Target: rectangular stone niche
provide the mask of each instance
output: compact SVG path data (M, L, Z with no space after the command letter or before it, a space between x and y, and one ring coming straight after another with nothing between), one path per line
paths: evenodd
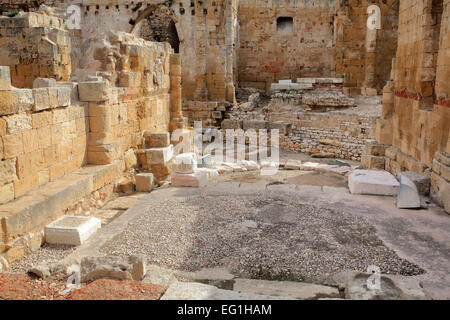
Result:
M101 221L98 219L93 217L71 216L64 216L46 226L45 229L45 238L47 243L63 245L80 245L101 227Z

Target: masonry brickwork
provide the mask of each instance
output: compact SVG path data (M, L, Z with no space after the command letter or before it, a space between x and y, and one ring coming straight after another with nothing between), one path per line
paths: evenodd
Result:
M281 79L294 79L302 77L329 77L335 75L333 33L334 26L335 0L325 0L312 2L300 0L290 1L273 1L269 0L257 1L241 0L239 4L238 18L239 22L239 46L237 54L238 66L238 79L241 87L253 87L264 90L269 89L271 83L276 82ZM289 18L293 21L287 20L288 29L282 29L283 18Z
M450 1L405 0L400 2L399 31L398 46L391 79L383 90L383 114L377 125L376 139L379 144L385 146L385 168L390 171L396 173L402 171L415 171L430 176L432 180L432 197L450 212L449 164L447 160L450 152L449 136L450 132L450 105L449 101L450 87L448 79L450 78L449 58L450 48ZM381 155L371 153L368 148L366 158L368 166L373 158Z

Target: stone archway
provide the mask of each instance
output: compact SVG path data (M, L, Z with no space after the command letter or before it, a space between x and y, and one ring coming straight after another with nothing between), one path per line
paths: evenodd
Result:
M179 53L180 49L180 41L177 30L176 21L169 6L163 5L151 5L144 10L143 10L135 20L130 20L130 23L133 24L132 33L146 40L160 42L168 42L174 50L175 53Z

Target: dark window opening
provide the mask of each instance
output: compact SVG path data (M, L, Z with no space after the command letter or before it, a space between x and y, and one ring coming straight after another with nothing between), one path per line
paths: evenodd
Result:
M294 32L293 31L293 18L291 17L281 17L277 18L277 32L290 33Z

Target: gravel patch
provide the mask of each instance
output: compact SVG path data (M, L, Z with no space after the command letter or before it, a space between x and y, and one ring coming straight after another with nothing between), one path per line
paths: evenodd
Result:
M401 258L377 237L375 228L364 219L344 212L340 209L323 207L309 203L295 192L285 192L267 191L258 194L235 196L200 195L184 198L170 198L151 205L128 225L123 231L99 250L109 254L125 256L132 254L145 254L150 263L184 271L195 271L205 267L225 267L234 274L241 277L274 280L287 280L317 282L323 282L333 274L348 269L365 271L369 265L379 266L383 273L410 275L420 274L424 272L421 268Z
M27 255L20 260L13 262L10 266L10 272L21 273L25 273L34 266L38 265L42 263L48 263L50 264L59 262L63 260L63 259L77 248L76 246L58 245L54 245L44 244L40 249Z

